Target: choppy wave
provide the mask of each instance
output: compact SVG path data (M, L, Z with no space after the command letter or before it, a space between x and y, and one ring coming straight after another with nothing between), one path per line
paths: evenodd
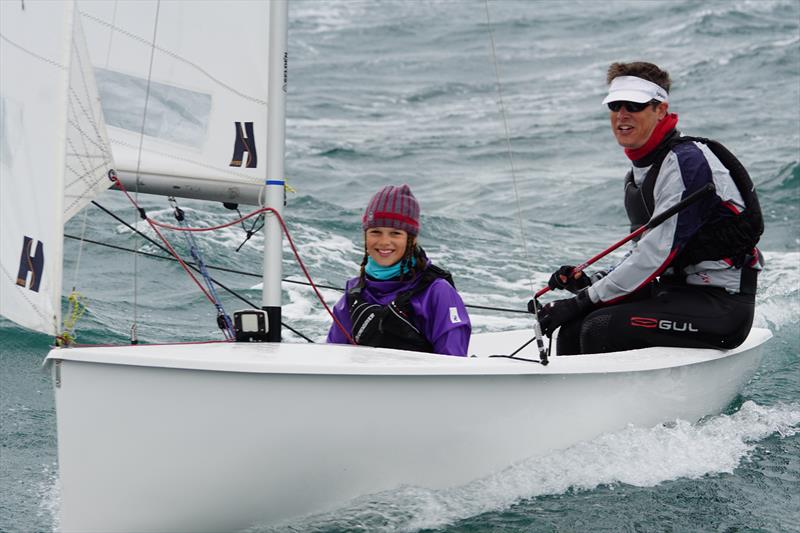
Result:
M796 203L800 194L800 163L796 160L783 165L776 174L763 184L760 190L765 192L771 196L768 197L778 203L791 205Z

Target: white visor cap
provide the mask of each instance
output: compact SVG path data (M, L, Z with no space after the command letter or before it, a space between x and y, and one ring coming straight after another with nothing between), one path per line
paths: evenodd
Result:
M662 102L668 101L668 94L663 88L656 84L647 80L633 76L620 76L613 79L610 85L608 94L605 98L602 103L606 104L617 101L627 101L639 103L644 103L654 100Z

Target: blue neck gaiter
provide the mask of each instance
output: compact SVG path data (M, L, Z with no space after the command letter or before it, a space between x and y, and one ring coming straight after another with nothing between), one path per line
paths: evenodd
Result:
M369 256L365 268L365 272L371 277L378 280L384 281L399 277L409 271L408 265L401 273L402 260L390 266L381 266L370 257ZM416 260L412 255L411 262L411 267L416 266Z

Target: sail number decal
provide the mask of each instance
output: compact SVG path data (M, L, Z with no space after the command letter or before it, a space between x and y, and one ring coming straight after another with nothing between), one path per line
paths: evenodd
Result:
M32 256L31 253L34 240L27 236L24 236L23 244L20 259L20 264L16 284L25 288L26 283L30 277L28 288L34 292L38 292L40 286L44 264L43 242L37 241L35 252Z
M253 122L235 122L235 140L233 156L229 166L238 167L242 166L244 153L247 152L246 168L257 168L257 162L256 144L254 135ZM244 130L242 126L244 123Z

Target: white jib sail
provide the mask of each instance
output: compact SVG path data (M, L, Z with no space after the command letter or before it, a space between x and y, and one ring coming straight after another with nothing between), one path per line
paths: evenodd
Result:
M0 270L0 314L27 328L54 335L60 333L61 311L63 236L63 224L110 184L107 173L113 166L94 78L74 3L61 1L21 2L0 1Z
M256 204L266 175L268 50L269 1L181 2L82 0L79 5L92 59L94 63L117 169L130 189L136 188L141 192L232 202Z

